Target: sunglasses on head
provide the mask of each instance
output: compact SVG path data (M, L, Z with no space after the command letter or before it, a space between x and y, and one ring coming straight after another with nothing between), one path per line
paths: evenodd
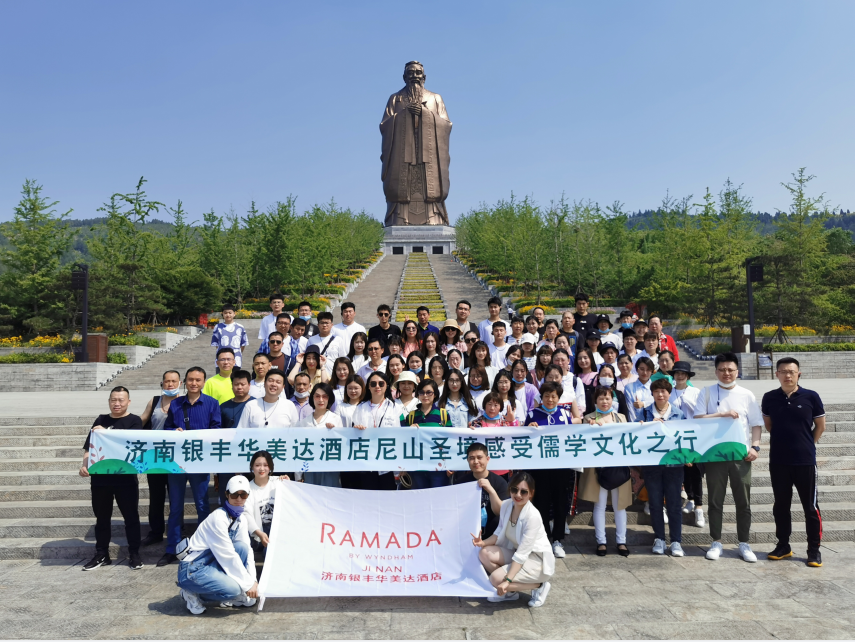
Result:
M244 491L240 491L236 493L232 493L230 496L234 498L244 499L244 500L248 498L248 493Z
M369 386L372 388L382 388L386 386L386 383L383 381L379 381L375 380L370 382Z
M526 489L522 489L518 487L511 487L509 490L512 495L520 494L520 495L524 497L528 495L530 490Z

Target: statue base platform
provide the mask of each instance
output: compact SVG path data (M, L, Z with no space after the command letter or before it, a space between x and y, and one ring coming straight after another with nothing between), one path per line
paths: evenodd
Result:
M456 237L455 228L451 226L435 225L391 226L385 228L384 249L385 254L404 255L414 252L424 252L430 254L450 254L456 247Z

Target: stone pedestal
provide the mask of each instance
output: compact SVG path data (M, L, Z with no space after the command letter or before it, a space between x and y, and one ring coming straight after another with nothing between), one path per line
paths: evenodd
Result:
M384 250L385 254L395 254L404 255L414 252L424 252L430 254L450 254L456 247L456 240L455 229L451 226L425 225L423 226L391 226L385 228Z

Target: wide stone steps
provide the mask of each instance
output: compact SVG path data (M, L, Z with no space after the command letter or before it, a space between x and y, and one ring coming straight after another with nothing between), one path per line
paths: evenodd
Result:
M82 445L91 424L91 417L0 419L0 559L31 558L88 558L92 555L94 528L89 480L76 474L82 458ZM826 541L852 540L855 529L855 404L837 404L827 408L827 430L818 446L819 498ZM774 544L773 497L768 470L769 434L763 433L764 448L752 471L752 542ZM637 501L628 511L630 545L651 545L653 537L649 519ZM582 502L582 512L571 518L569 542L582 544L593 544L591 504ZM709 541L708 527L696 528L693 515L682 515L684 545L708 546ZM111 551L114 557L127 554L120 511L114 506ZM735 508L729 490L724 501L725 543L735 544ZM795 543L804 540L803 514L796 493L792 504ZM142 534L146 534L149 494L144 475L139 477ZM195 509L189 487L185 492L183 511L188 532L192 532L195 522ZM163 552L162 545L143 549L147 561L152 561ZM610 544L613 540L613 512L607 511L606 516ZM217 500L212 486L208 494L211 506L216 508Z
M90 524L94 524L91 500L61 500L0 502L0 514L7 518L30 518L42 520L43 524L54 518L86 518ZM188 516L195 518L195 507L191 497L186 497L184 505L185 520ZM141 519L145 518L149 511L149 498L141 498L139 504L139 512ZM121 512L114 504L113 518L121 518ZM217 506L217 497L209 496L212 508ZM164 510L164 516L168 515L169 507L167 500Z
M760 560L764 558L763 553L771 551L777 541L774 523L753 523L750 534L749 543L767 545L754 550ZM855 521L823 522L823 542L852 541L855 537ZM692 546L708 547L711 541L707 525L702 528L684 525L682 528L681 541L683 547ZM654 539L652 526L637 525L627 526L627 545L632 546L652 546ZM571 535L564 541L574 545L591 545L596 543L593 526L571 526ZM737 545L738 541L735 523L724 523L722 530L722 542L726 545ZM790 543L807 542L804 523L794 521ZM606 525L607 541L610 547L610 554L614 554L615 530L614 525ZM666 541L668 541L668 525L665 526Z

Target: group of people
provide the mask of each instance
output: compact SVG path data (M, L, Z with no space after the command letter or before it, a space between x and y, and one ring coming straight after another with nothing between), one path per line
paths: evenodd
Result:
M707 477L710 544L705 557L713 561L721 555L723 508L728 482L735 502L739 553L746 562L757 561L749 545L751 465L760 452L762 427L771 433L770 471L774 493L778 544L768 559L790 557L790 503L794 484L804 507L808 536L808 566L820 566L821 517L816 499L816 444L824 429L824 410L818 394L798 386L799 368L796 359L781 359L776 366L781 388L765 394L759 407L752 392L737 384L739 361L731 352L715 359L716 385L694 388L690 363L680 361L673 338L663 333L660 316L638 319L629 310L618 314L618 330L607 315L589 314L587 296L576 296L576 310L562 313L560 324L535 307L531 316L501 319L502 300L489 299L488 318L477 325L469 319L471 304L458 301L455 316L437 329L424 305L401 328L391 323L391 307L382 303L376 310L378 323L368 331L355 321L355 304L341 304L342 322L334 326L331 312L314 314L308 301L298 305L298 317L282 312L282 297L274 295L260 332L261 348L252 358L252 371L240 367L247 332L234 321L234 310L227 305L213 334L217 373L209 377L198 365L181 374L172 370L163 374L162 394L151 399L140 417L129 413L130 393L120 386L110 393L110 414L98 416L92 428L175 430L282 427L365 429L407 426L455 427L532 426L667 421L721 417L740 420L749 454L741 461L630 468L540 469L523 471L489 470L489 453L481 443L472 443L467 454L470 471L280 472L272 478L274 463L268 452L256 452L250 464L251 481L240 471L216 476L221 508L209 511L210 474L148 474L150 533L141 539L137 482L134 475L93 475L92 501L96 519L96 554L83 570L111 563L108 552L113 497L125 519L131 568L142 568L139 547L168 540L158 567L179 561L179 585L190 612L201 613L207 599L244 607L257 597L252 550L267 546L277 486L285 481L364 490L424 489L477 480L482 489L481 530L472 540L497 592L492 601L517 600L520 591L532 591L530 606L543 605L557 558L563 558L567 519L579 500L592 502L598 556L607 555L605 512L610 503L615 515L617 553L627 557L626 510L635 497L645 498L654 533L653 553L681 556L682 513L693 514L697 525L704 526L703 477ZM188 542L181 539L186 483L190 484L200 528ZM89 438L80 475L87 475ZM171 504L166 525L163 518L166 496Z

